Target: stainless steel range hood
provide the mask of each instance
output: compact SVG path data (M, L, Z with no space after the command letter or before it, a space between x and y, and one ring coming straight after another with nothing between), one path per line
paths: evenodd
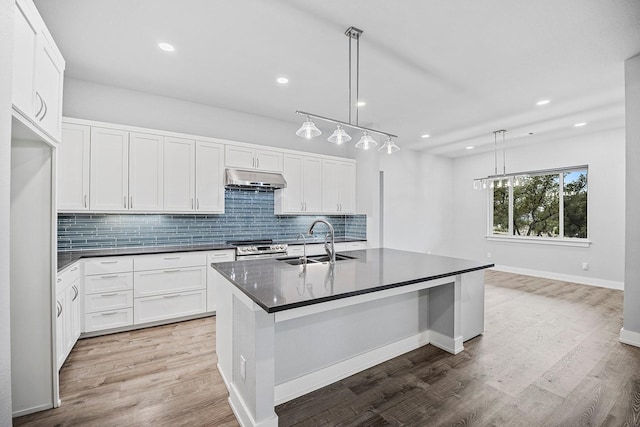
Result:
M278 173L264 172L235 169L226 169L225 176L225 187L249 187L269 189L279 189L286 188L287 184L282 174Z

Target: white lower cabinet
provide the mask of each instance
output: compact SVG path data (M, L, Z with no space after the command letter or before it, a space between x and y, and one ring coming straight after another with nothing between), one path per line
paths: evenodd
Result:
M60 369L76 342L80 334L81 326L79 264L77 263L62 272L58 274L56 285L56 352L57 368Z
M149 322L175 318L185 316L202 313L206 311L206 290L200 290L198 291L184 292L147 297L137 298L134 299L134 324L141 324Z
M85 273L84 280L84 332L91 332L133 325L133 257L100 257L102 258L89 259L85 261L84 269Z
M84 332L90 333L117 328L123 328L199 314L212 310L208 308L208 300L207 263L234 260L235 250L206 251L200 251L144 255L92 258L84 261Z
M216 288L221 277L210 264L224 262L235 261L235 250L219 250L215 251L209 252L207 256L207 303L206 312L213 312L217 310Z

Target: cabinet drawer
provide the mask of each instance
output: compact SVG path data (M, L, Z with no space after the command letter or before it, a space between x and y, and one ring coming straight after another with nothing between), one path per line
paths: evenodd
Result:
M56 288L56 292L59 292L66 288L73 283L79 279L80 273L79 263L75 263L75 264L65 270L57 275Z
M133 273L118 273L114 274L105 274L101 275L85 276L84 287L85 285L85 294L104 293L119 291L129 290L133 289Z
M134 314L135 312L134 324L138 324L196 314L204 313L206 308L206 291L202 290L200 291L188 292L158 296L139 298L134 299Z
M136 298L141 297L171 293L205 289L206 285L206 267L191 267L149 271L135 272L135 280L134 295Z
M362 250L366 249L366 242L364 241L356 241L354 242L344 242L337 244L336 245L336 250L339 251Z
M113 273L128 272L133 271L133 257L103 257L101 258L90 259L85 261L85 275L93 275Z
M235 250L220 250L222 251L209 252L208 257L207 266L213 263L235 261Z
M114 310L129 308L133 307L133 290L124 291L107 293L92 294L85 297L85 313L91 313Z
M98 313L85 314L85 332L91 332L101 330L133 325L133 308L129 308L125 309Z
M170 253L158 255L146 255L136 256L134 260L135 269L136 271L149 270L169 269L182 267L205 266L207 261L206 252L200 252L186 253Z

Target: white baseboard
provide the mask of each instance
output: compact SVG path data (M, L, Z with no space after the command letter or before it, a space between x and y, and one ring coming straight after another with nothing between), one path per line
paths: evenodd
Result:
M40 405L33 407L16 411L12 413L12 418L15 418L23 416L42 411L54 408L53 404L42 404L44 405Z
M626 330L622 327L620 331L619 341L625 344L631 345L633 346L640 347L640 333Z
M220 374L227 389L228 391L230 388L230 383L226 377L224 372L219 363L216 364L219 374Z
M496 265L491 269L498 271L531 276L579 284L602 287L605 288L619 290L624 290L624 284L623 282L580 276L570 275L559 273L515 267L500 265Z
M278 427L278 418L274 411L272 418L258 422L257 423L251 414L250 410L233 384L229 390L229 397L228 401L237 420L242 427Z
M444 335L439 333L435 331L429 331L429 343L443 350L453 354L458 354L464 349L463 344L463 339L461 336L455 339Z
M297 378L275 386L275 406L283 403L340 380L366 369L430 343L430 331L425 331L417 334L358 355Z

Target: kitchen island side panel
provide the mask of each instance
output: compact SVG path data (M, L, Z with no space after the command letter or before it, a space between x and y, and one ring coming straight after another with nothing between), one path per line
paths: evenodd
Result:
M276 323L275 330L275 384L281 384L353 357L427 331L428 327L428 290L420 290L383 299L366 302Z

